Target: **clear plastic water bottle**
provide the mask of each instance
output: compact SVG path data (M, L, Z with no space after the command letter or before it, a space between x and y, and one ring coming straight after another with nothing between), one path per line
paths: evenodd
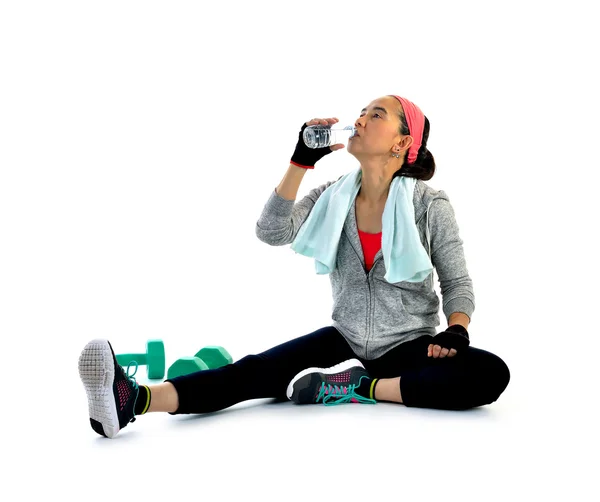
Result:
M321 125L307 126L303 133L303 139L305 144L310 148L320 148L333 145L340 143L345 143L355 134L356 130L355 126L350 125L343 128Z

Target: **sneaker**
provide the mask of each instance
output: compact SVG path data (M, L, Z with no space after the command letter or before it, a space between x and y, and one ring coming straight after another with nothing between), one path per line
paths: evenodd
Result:
M356 359L351 359L329 368L308 368L297 374L288 385L286 394L288 398L298 404L315 404L321 401L326 405L333 405L350 402L357 402L375 405L376 401L356 394L355 390L360 384L362 378L369 378L368 374L361 362Z
M126 372L118 363L111 345L108 340L94 339L85 346L79 358L79 373L87 394L90 420L92 429L99 434L108 438L114 438L118 432L134 420L134 408L139 392L138 385L133 377L137 371L137 362L133 361L136 370L130 377L129 373L130 363Z

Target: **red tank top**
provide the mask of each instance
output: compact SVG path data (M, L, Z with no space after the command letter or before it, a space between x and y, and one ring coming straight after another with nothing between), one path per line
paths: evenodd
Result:
M361 243L365 260L365 265L368 272L372 268L376 254L381 248L382 231L376 234L367 233L362 231L358 229L359 236Z

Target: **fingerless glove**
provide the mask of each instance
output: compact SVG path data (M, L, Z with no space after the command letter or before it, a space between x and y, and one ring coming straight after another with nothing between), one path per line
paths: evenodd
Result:
M459 351L468 347L470 343L468 331L461 325L456 324L451 326L450 326L444 331L439 333L433 337L432 343L448 349L453 348Z
M307 126L305 122L300 130L298 143L291 159L291 163L303 168L310 169L314 169L316 162L328 154L333 153L329 146L313 149L308 147L305 143L303 137L303 133Z

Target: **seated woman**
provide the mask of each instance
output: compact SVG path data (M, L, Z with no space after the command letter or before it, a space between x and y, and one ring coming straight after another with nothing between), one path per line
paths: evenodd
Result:
M432 189L425 183L435 172L435 160L427 148L430 123L419 108L405 98L392 95L376 99L361 111L346 149L360 161L360 169L311 190L301 201L294 202L304 174L324 156L345 147L340 144L312 149L303 144L303 131L307 126L336 124L336 118L310 120L303 125L287 174L271 194L255 227L260 240L275 247L292 243L294 250L315 258L318 273L329 273L334 301L331 325L222 367L168 379L159 385L141 386L118 363L109 340L91 340L83 350L79 359L79 372L88 396L91 428L99 434L111 438L140 415L149 412L167 412L174 415L213 412L250 399L268 398L289 399L299 404L323 404L395 402L408 406L461 410L493 403L507 387L510 377L508 366L495 354L470 346L468 327L475 307L474 295L453 210L446 193ZM433 266L438 272L448 329L437 334L439 299L433 287Z

